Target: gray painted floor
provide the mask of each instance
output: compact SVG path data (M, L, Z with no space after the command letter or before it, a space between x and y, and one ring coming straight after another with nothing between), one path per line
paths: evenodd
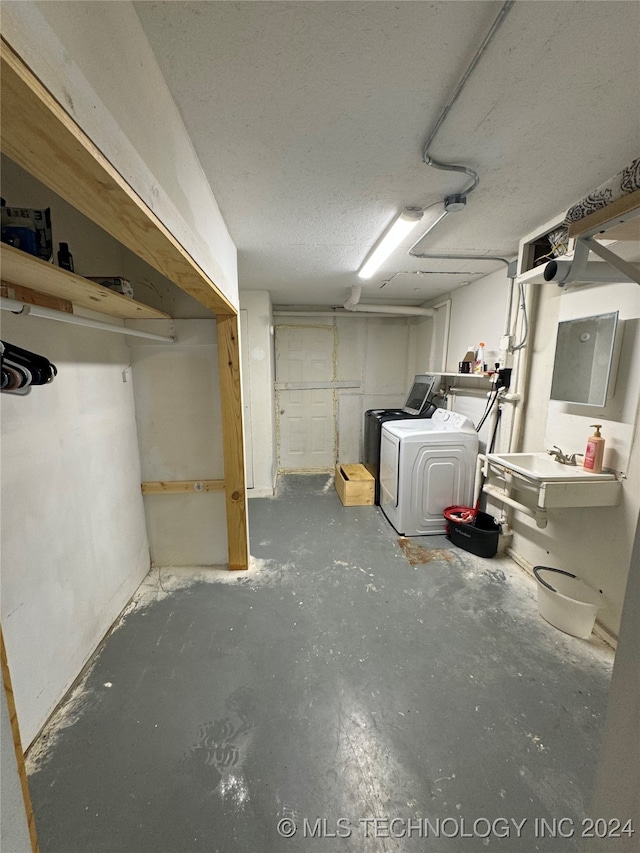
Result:
M376 507L343 508L327 477L289 476L281 481L277 498L250 500L251 551L256 563L249 573L154 570L92 663L86 676L29 757L31 784L42 853L135 853L361 851L577 851L595 770L613 654L595 640L581 641L562 634L538 617L534 583L508 559L481 560L451 546L444 537L423 537L419 543L430 549L448 549L426 564L411 565L399 547L396 534ZM542 834L542 820L563 819L560 838Z

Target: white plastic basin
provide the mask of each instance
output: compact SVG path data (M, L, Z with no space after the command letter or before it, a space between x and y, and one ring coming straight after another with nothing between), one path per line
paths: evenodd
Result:
M566 633L579 638L586 639L590 637L598 610L602 607L602 595L581 581L578 577L554 568L538 566L533 569L537 580L538 604L540 615L553 626Z

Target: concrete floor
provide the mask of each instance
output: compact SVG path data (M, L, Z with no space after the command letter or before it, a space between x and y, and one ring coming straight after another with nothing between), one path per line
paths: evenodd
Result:
M444 537L421 537L426 563L411 565L379 508L343 508L327 476L290 476L281 480L277 498L250 500L251 551L256 563L250 572L153 570L74 692L28 757L41 853L187 853L385 851L577 851L598 755L613 656L598 640L582 641L562 634L538 617L534 583L507 558L480 559L454 548Z

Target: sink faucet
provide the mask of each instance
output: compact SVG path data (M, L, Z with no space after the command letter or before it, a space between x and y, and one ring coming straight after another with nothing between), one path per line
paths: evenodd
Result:
M576 457L583 454L574 453L568 456L558 447L554 446L552 450L547 450L548 454L554 456L557 462L567 465L576 466Z

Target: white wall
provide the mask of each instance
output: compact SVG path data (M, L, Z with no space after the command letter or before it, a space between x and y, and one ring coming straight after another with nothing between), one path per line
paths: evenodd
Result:
M638 664L638 627L640 623L640 521L639 517L634 544L617 650L611 684L605 729L601 743L598 768L589 811L589 815L624 815L635 820L636 832L640 813L640 751L637 746L640 729L640 668ZM613 845L611 839L595 838L586 843L585 850L589 853L619 853L634 850L637 844L632 835L626 835Z
M505 269L501 269L470 284L458 288L450 294L452 301L450 330L446 366L446 371L455 373L470 344L477 348L481 341L485 343L485 361L491 370L498 356L500 339L504 332L504 327L508 296L508 281Z
M415 327L416 347L415 372L431 371L457 374L459 364L470 345L475 350L481 341L485 343L485 361L490 369L498 359L500 339L504 333L505 321L508 304L509 282L504 268L481 279L453 290L449 295L449 307L447 312L447 301L440 298L435 304L439 306L433 318L420 319ZM489 382L461 376L443 377L441 389L449 389L446 406L468 417L477 424L484 413L492 387ZM496 448L504 449L503 444L508 438L512 416L511 406L505 405L499 427ZM480 449L484 452L489 437L491 422L488 418L479 434Z
M640 395L640 303L637 284L587 285L565 290L554 285L538 285L538 303L529 389L527 398L522 450L538 450L557 445L567 452L584 452L588 436L594 432L589 424L602 423L606 443L604 465L625 473L620 506L550 511L548 527L540 530L525 517L515 513L513 548L531 564L550 565L576 573L589 584L602 591L606 607L598 616L613 633L618 633L640 503L640 446L638 442L638 406ZM623 344L614 398L603 409L549 401L558 320L609 312L617 309L625 322Z
M15 2L7 1L2 8L3 36L81 127L233 304L238 305L236 250L135 11L133 3Z
M74 261L75 272L82 276L122 276L132 283L135 299L167 313L176 318L212 318L211 312L91 221L54 192L29 174L3 154L0 158L2 179L2 193L8 206L31 207L39 209L50 208L51 215L55 262L60 242L67 242Z
M606 438L605 465L625 473L622 502L618 507L551 510L547 528L539 529L530 519L516 512L513 518L513 550L532 565L552 565L575 573L597 589L602 589L606 606L598 617L615 634L618 630L640 502L640 446L638 442L638 402L640 395L640 322L640 308L637 285L591 285L565 290L551 284L527 285L536 288L532 321L530 377L521 446L512 450L539 451L558 444L567 452L583 452L592 423L604 423L603 434ZM625 321L624 338L615 396L603 411L549 400L558 320L618 310ZM483 340L487 345L487 362L490 366L503 333L507 302L507 279L504 271L500 271L453 291L447 369L453 372L469 344ZM458 394L450 400L451 407L477 420L486 399ZM506 451L510 428L511 408L505 404L498 448ZM418 351L429 353L433 322L421 321L425 337ZM489 510L500 516L503 507L489 501Z
M130 338L131 357L142 481L162 481L224 479L220 398L218 374L216 320L177 320L173 321L155 321L137 321L131 325L161 334L176 333L178 344L169 345L138 338ZM145 495L144 500L152 561L156 566L208 566L228 564L225 504L224 491Z
M415 340L410 331L414 319L405 317L371 318L359 314L355 316L323 317L274 315L275 325L313 326L317 325L336 326L336 348L334 362L335 381L356 381L357 387L336 389L337 462L356 462L362 460L362 449L364 412L370 408L403 406L414 374L413 363L415 359Z
M240 295L240 307L248 312L247 339L242 339L241 344L245 357L243 363L248 365L248 375L242 375L243 395L248 395L250 401L251 419L247 426L251 440L247 444L247 452L252 453L253 487L247 490L249 498L273 495L277 470L276 457L276 440L274 398L274 351L273 320L270 294L266 291L242 291Z
M2 339L48 357L58 367L58 377L49 385L33 388L27 397L2 394L2 621L25 749L72 683L149 568L149 554L140 486L140 471L132 383L123 381L123 372L131 360L123 336L2 313Z

